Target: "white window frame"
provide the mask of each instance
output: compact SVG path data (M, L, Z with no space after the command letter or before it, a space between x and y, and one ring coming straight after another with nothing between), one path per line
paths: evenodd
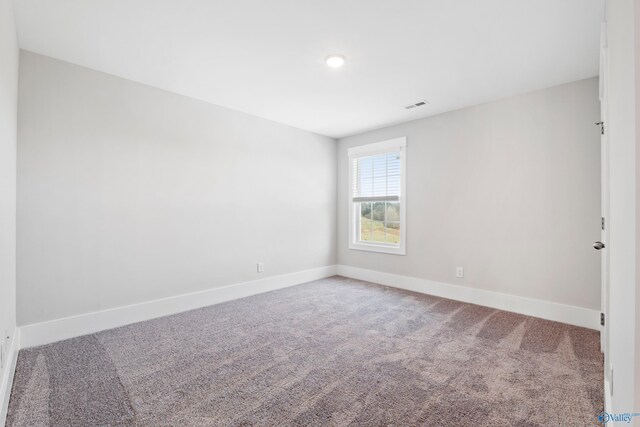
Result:
M406 144L406 137L401 137L380 142L348 148L349 188L348 195L349 217L349 249L398 255L406 255ZM367 242L360 241L358 237L359 232L357 215L360 213L354 208L358 203L353 201L354 175L353 167L354 159L361 157L392 152L390 151L400 152L400 194L399 198L400 206L400 243L396 245L391 243Z

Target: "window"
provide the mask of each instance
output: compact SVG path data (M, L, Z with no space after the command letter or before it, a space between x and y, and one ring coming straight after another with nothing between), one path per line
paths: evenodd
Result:
M349 212L350 249L405 255L405 216L406 212L405 179L405 157L406 137L361 146L353 147L348 150L350 171Z

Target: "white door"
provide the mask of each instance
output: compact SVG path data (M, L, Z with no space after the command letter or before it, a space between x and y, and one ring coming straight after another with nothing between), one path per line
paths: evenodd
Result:
M602 24L601 37L601 53L599 86L601 109L601 124L603 132L601 132L601 208L602 222L601 241L593 243L595 248L600 247L602 271L601 284L601 309L604 316L605 323L601 330L601 348L605 357L605 379L609 380L610 376L609 349L609 253L607 248L609 241L609 225L607 221L609 217L609 148L606 128L607 120L608 64L607 31L606 24Z

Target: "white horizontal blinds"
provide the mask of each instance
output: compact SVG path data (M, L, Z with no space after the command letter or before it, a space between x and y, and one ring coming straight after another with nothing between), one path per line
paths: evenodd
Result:
M371 202L398 201L400 197L401 180L400 159L401 154L399 149L391 151L367 156L355 157L353 160L353 202Z

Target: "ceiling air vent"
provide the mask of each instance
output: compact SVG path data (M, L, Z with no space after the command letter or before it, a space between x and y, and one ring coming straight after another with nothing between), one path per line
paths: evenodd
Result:
M412 109L418 107L419 107L430 104L429 103L429 102L423 100L407 106L405 106L405 109Z

